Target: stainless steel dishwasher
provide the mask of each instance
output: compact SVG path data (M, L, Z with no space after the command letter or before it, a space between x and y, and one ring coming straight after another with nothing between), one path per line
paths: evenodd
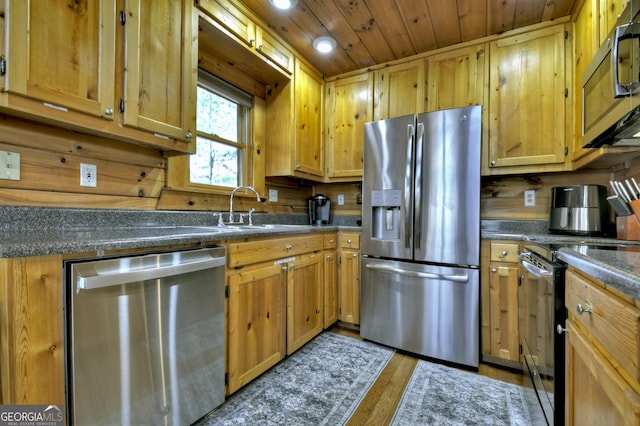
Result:
M224 401L224 262L224 249L220 247L97 260L71 262L65 263L66 288L67 350L67 402L69 423L79 425L189 425Z

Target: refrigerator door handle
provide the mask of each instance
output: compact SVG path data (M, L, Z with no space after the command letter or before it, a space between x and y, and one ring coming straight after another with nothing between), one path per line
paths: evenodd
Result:
M458 275L436 274L425 272L412 271L381 264L381 265L367 264L365 268L381 272L395 273L407 276L420 278L442 280L468 284L469 278L468 274Z
M416 139L417 143L416 149L415 174L415 185L414 202L415 214L414 237L414 249L421 249L422 212L422 173L423 151L423 146L425 131L424 123L417 123L417 135Z
M411 189L413 185L413 172L412 168L413 160L413 149L415 134L414 129L414 125L410 124L407 127L407 158L405 176L404 210L405 214L404 221L405 227L404 225L405 233L404 238L405 244L405 248L410 249L411 247L411 223L412 219L411 214Z

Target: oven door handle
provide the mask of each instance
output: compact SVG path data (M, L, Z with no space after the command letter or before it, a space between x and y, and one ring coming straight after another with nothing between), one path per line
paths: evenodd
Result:
M97 273L91 276L78 276L77 281L77 286L78 290L89 290L106 287L162 278L224 266L225 262L225 257L210 257L203 259L199 259L195 261L183 263L179 263L166 266L158 266L132 271L117 271L113 273L106 274L102 274Z
M520 260L520 264L530 273L539 278L546 276L551 276L552 272L543 268L541 268L529 262L528 260L530 256L530 252L519 252L518 256Z

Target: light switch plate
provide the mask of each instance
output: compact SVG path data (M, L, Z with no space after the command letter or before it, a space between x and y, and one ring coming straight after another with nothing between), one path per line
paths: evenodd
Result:
M278 200L278 190L274 189L269 189L269 202L277 202Z
M0 151L0 179L16 180L20 180L20 154L12 152L4 151Z
M344 205L344 195L342 194L338 194L338 205Z

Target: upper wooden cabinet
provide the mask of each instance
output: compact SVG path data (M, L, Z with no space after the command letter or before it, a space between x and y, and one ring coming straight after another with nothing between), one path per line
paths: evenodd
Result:
M325 88L325 138L327 157L327 176L329 181L345 181L362 179L363 163L364 131L364 123L373 120L373 100L374 80L373 73L368 72L363 74L336 80L326 83Z
M385 67L375 72L375 87L374 92L376 97L374 115L374 120L378 120L420 113L426 111L426 93L427 89L426 68L426 62L423 58L412 62Z
M195 133L195 83L196 68L194 15L191 1L152 0L130 0L122 10L115 0L74 3L70 6L61 0L46 2L8 0L5 29L6 43L0 50L5 52L6 70L3 93L0 97L0 107L4 112L104 136L158 147L170 153L192 152L191 136Z
M565 170L567 91L567 68L565 57L567 51L565 37L565 25L557 25L503 38L490 43L489 65L490 69L488 118L489 138L482 166L483 174L500 174Z
M428 110L431 111L484 104L485 58L485 45L478 45L449 51L429 57L429 67L428 78L429 82L428 97Z
M301 61L296 60L293 82L277 83L267 88L266 112L267 116L266 125L266 176L292 176L306 178L312 180L322 180L324 175L324 153L321 135L322 131L322 92L323 82L321 77L316 72Z

